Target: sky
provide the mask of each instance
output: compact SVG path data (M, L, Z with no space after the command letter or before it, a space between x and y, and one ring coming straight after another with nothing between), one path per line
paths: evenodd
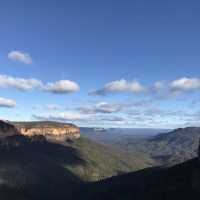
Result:
M19 121L40 120L51 120L74 123L81 126L142 128L174 128L200 125L200 43L200 1L170 0L163 1L157 0L103 0L99 1L95 0L46 0L42 1L36 0L7 0L0 3L0 119Z

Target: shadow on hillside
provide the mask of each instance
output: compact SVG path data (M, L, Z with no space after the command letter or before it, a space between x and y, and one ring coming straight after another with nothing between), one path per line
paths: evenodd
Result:
M199 199L200 191L200 174L198 161L197 159L193 159L184 163L168 168L155 167L142 170L114 177L95 183L88 185L88 188L90 188L90 192L85 192L85 199L90 200L112 200L148 200L169 200L176 199L186 200L190 199L195 200Z
M180 199L184 200L193 199L199 199L195 197L200 195L200 175L198 158L170 168L150 168L131 173L109 178L98 182L88 183L84 183L76 176L64 167L64 165L71 165L73 166L86 164L77 150L72 147L54 143L47 142L43 136L29 138L22 136L13 136L0 140L0 199L5 200L64 200L120 200L151 200L163 200Z
M0 193L5 195L4 199L12 199L12 194L18 193L17 194L15 199L17 199L17 195L19 195L19 199L44 199L65 199L71 197L77 187L82 184L80 179L64 167L64 165L83 165L86 163L81 158L80 154L77 150L73 148L68 146L64 146L59 144L47 142L44 137L37 137L29 138L22 136L12 136L1 140L0 145ZM13 188L15 188L15 192Z

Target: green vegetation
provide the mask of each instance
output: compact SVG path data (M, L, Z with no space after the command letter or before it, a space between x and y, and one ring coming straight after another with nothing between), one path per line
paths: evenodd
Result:
M14 199L12 194L16 194L15 198L32 200L43 199L63 199L67 198L71 199L79 188L85 187L85 182L95 181L112 176L146 167L150 165L151 161L148 157L142 157L142 154L137 154L138 157L129 156L121 152L96 143L86 138L81 138L77 140L68 140L62 144L57 142L49 142L42 136L35 136L30 138L20 135L16 135L0 139L0 179L1 183L0 188L0 194L5 195L5 199Z
M20 135L16 135L0 138L0 196L2 200L53 200L57 199L62 200L70 199L79 200L133 200L166 200L177 199L186 200L190 199L195 200L199 198L200 184L200 163L199 159L193 159L178 165L163 168L151 167L155 164L148 154L141 152L148 148L150 156L158 156L164 157L163 163L171 162L173 157L177 163L179 156L184 155L180 152L193 152L191 156L196 156L196 154L199 138L199 128L189 128L185 129L178 129L171 133L159 135L149 140L134 141L135 143L132 154L125 153L114 148L99 144L89 139L82 137L76 140L67 140L61 143L57 141L51 142L47 141L44 136L39 136L27 137ZM130 139L127 144L127 148L134 144ZM171 154L165 154L169 151L171 153L175 153L176 157ZM154 157L156 161L162 159Z
M148 154L157 164L155 165L174 165L195 157L197 152L200 135L200 128L194 128L190 127L192 128L178 129L168 133L160 134L150 139L131 139L131 138L118 141L113 145L124 150L125 151L130 153L139 152Z
M75 174L83 180L88 181L94 181L106 178L112 176L137 170L152 166L153 164L153 160L145 154L141 153L135 152L131 155L123 152L115 148L110 148L106 145L102 145L83 137L79 139L65 144L67 146L69 146L77 150L80 154L81 159L85 161L84 165L78 165L74 166L66 165L65 167L73 173Z

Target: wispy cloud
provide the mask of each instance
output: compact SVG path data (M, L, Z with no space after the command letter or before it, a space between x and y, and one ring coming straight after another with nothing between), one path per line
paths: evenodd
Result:
M158 107L153 106L153 107L138 108L136 111L131 114L129 111L133 111L132 109L123 111L118 113L112 112L110 114L102 112L95 112L97 113L91 112L81 112L76 111L62 112L57 111L52 113L45 112L39 114L37 113L31 116L37 120L49 120L65 122L69 122L76 123L80 125L99 126L116 127L120 126L131 127L157 127L159 128L167 124L172 127L177 127L184 123L189 122L197 121L199 118L199 112L192 112L184 110L171 110L165 109Z
M119 112L128 107L128 104L116 103L99 102L94 105L82 106L78 108L79 111L84 114L93 114L102 113L107 114Z
M20 62L26 64L31 64L33 62L31 57L30 54L26 53L27 52L23 52L16 50L12 51L8 53L8 58L12 60Z
M16 101L11 99L4 98L0 97L0 107L3 107L12 108L16 106Z
M32 109L35 110L40 110L49 111L53 111L66 110L66 107L58 104L49 104L43 105L37 104L33 106Z
M31 78L32 79L27 79L15 77L10 76L6 75L0 75L0 88L12 88L24 91L32 90L31 89L40 87L42 86L42 82L39 80Z
M127 120L123 117L115 116L111 116L107 117L101 117L97 120L100 120L106 122L117 122L117 123L121 122L125 122Z
M144 91L144 87L137 81L130 81L130 82L124 79L120 79L122 80L117 80L106 84L102 89L96 90L89 93L91 95L106 95L112 93L124 92L139 93Z
M71 112L58 112L60 113L56 113L40 114L33 114L32 118L39 120L45 120L62 121L66 122L69 121L78 121L86 119L84 118L86 117L80 114L81 113Z

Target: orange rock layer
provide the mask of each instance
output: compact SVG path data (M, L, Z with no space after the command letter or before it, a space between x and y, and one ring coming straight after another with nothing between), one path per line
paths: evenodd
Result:
M59 123L47 122L41 123L43 122L17 123L12 123L0 120L0 137L5 137L13 135L23 135L29 137L41 135L43 136L47 139L59 140L72 139L78 139L80 136L80 129L74 125L72 124L63 124Z
M46 127L40 126L42 127L34 127L30 128L22 127L17 127L17 128L21 135L32 137L30 136L40 135L44 136L50 139L52 138L59 139L63 139L67 138L72 139L76 139L80 137L80 132L79 128L75 127L66 126L60 127Z

